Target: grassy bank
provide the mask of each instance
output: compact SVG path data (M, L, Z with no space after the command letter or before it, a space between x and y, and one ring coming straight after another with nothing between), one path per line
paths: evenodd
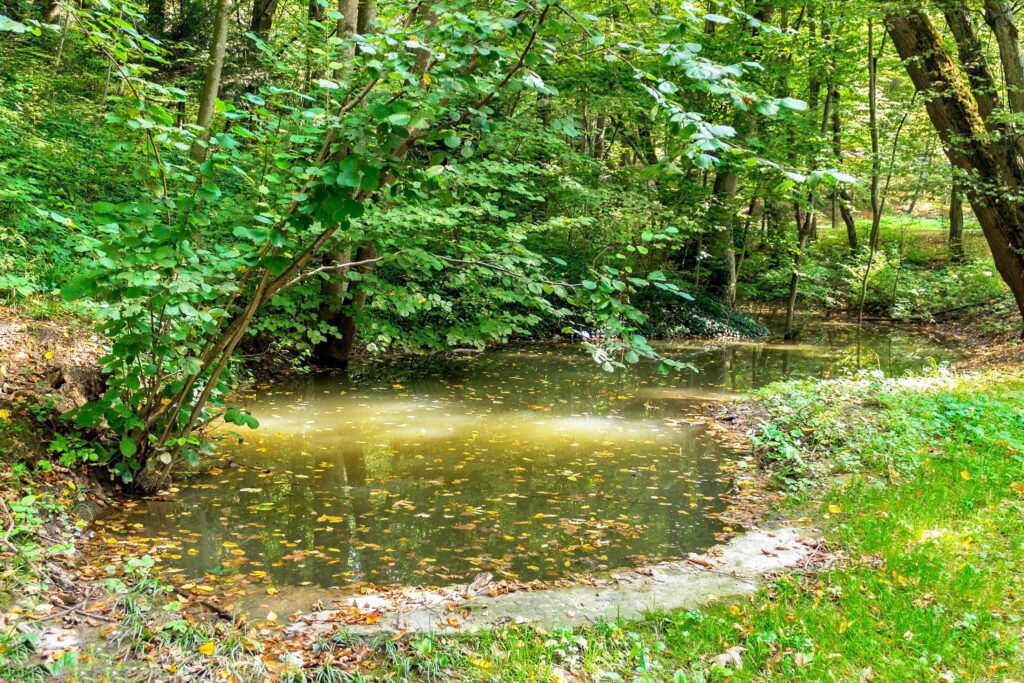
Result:
M836 553L834 564L818 572L782 576L753 599L698 612L653 615L644 621L602 625L576 632L541 632L518 628L467 638L421 638L404 649L389 646L380 676L462 677L471 680L556 680L560 679L709 681L876 680L1012 680L1024 675L1020 638L1024 496L1024 378L989 372L965 377L942 376L897 380L865 379L776 385L759 396L772 418L757 440L769 465L793 487L791 513L809 515L822 526Z

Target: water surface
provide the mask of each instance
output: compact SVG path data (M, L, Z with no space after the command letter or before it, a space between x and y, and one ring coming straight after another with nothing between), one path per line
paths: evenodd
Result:
M169 497L124 508L97 520L97 554L112 556L143 551L156 555L165 568L195 578L244 576L246 582L299 586L355 586L365 584L444 584L468 580L481 571L518 579L550 578L677 557L712 544L721 524L709 515L722 509L727 484L720 467L729 455L700 424L677 419L709 400L720 400L785 377L830 376L856 366L855 330L847 325L819 325L798 344L661 342L662 352L693 364L698 370L664 377L652 363L610 375L572 344L535 344L430 364L429 368L372 366L350 377L324 376L261 387L245 401L262 426L221 446L229 460L208 474L181 485ZM910 333L874 327L862 338L861 363L893 373L926 366L951 355L936 341Z

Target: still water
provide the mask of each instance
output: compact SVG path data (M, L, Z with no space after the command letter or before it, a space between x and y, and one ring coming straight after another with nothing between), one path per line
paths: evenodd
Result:
M446 584L466 580L483 570L514 579L550 578L676 557L712 544L721 524L710 515L723 507L720 497L728 486L720 467L729 455L700 424L678 420L709 400L721 400L785 377L829 376L850 370L856 363L855 329L839 325L820 325L797 344L660 342L661 352L692 364L697 370L664 377L652 363L609 375L574 344L535 344L432 364L427 368L374 366L350 377L324 376L259 387L245 402L262 427L221 444L226 460L210 472L180 484L167 498L129 505L96 520L95 560L142 552L154 554L165 569L193 578L244 576L284 586L354 586L364 584ZM930 337L876 327L862 337L861 365L898 373L948 359L952 353Z

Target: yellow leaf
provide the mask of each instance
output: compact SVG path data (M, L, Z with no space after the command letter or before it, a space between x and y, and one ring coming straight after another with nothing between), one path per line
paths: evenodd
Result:
M838 514L842 512L842 508L840 506L833 504L832 504L828 506L828 510L829 512L834 514Z
M54 355L55 354L51 351L47 351L44 355L44 357L48 360L53 359Z
M960 473L960 477L964 480L967 481L971 479L971 477L970 473L966 470L962 470Z
M198 651L203 654L209 656L213 654L216 648L216 644L212 641L208 641L198 648Z
M338 523L342 521L342 518L337 516L332 516L324 514L317 518L316 521L319 522Z
M9 410L5 409L0 409L0 419L5 420L9 419L10 415L10 414Z

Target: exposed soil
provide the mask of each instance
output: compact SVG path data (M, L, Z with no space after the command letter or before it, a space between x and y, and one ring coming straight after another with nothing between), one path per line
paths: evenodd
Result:
M0 402L18 406L32 400L37 403L51 401L53 409L60 412L70 410L98 397L103 392L104 384L97 360L106 353L105 341L98 335L74 320L40 321L27 319L10 309L0 308Z

